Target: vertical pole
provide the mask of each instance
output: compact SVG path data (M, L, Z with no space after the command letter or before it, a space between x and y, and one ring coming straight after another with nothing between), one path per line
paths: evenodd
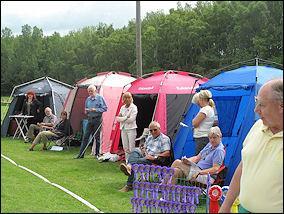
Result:
M256 66L256 70L255 85L255 92L254 96L257 96L258 90L259 89L258 86L258 70ZM255 58L255 65L258 66L259 65L258 60L258 58ZM254 122L255 122L257 117L257 113L255 111L254 113Z
M141 27L140 10L140 1L136 1L136 62L137 72L137 76L141 77L142 75L142 55L141 38Z

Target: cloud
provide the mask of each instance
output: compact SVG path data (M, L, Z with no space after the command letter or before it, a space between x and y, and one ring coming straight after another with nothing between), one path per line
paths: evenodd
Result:
M136 1L53 1L1 1L1 28L7 27L11 29L14 34L21 34L21 27L26 24L43 29L43 33L46 35L51 35L54 31L58 32L62 35L67 33L72 30L78 30L87 26L96 26L100 23L111 24L116 28L120 28L127 25L130 20L135 19L136 15ZM170 8L176 8L177 2L175 1L140 1L141 11L141 19L145 16L146 12L162 10L167 13Z

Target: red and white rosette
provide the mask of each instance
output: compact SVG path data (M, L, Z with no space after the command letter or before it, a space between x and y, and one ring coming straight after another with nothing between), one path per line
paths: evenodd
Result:
M208 193L210 199L209 212L210 213L218 213L219 209L218 199L219 201L222 195L222 189L221 187L217 185L214 185L210 187Z

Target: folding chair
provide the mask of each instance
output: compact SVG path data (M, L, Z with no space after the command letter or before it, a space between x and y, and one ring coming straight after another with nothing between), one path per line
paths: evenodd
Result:
M68 150L70 149L70 145L72 140L74 137L74 135L73 134L69 136L65 136L60 138L50 138L48 143L47 145L47 149L53 148L52 147L52 145L54 142L55 146L63 147L66 147L67 151Z

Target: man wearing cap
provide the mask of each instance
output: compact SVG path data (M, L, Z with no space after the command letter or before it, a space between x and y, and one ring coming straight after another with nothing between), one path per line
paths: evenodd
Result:
M140 146L140 148L135 148L129 155L128 164L121 163L120 166L121 171L128 176L127 184L119 191L123 192L127 192L133 189L132 184L134 180L134 175L132 170L131 172L131 164L148 164L150 165L154 163L160 165L170 165L170 153L171 147L170 138L164 134L160 130L160 125L157 121L152 121L149 126L149 130L151 135L146 138L145 146Z

